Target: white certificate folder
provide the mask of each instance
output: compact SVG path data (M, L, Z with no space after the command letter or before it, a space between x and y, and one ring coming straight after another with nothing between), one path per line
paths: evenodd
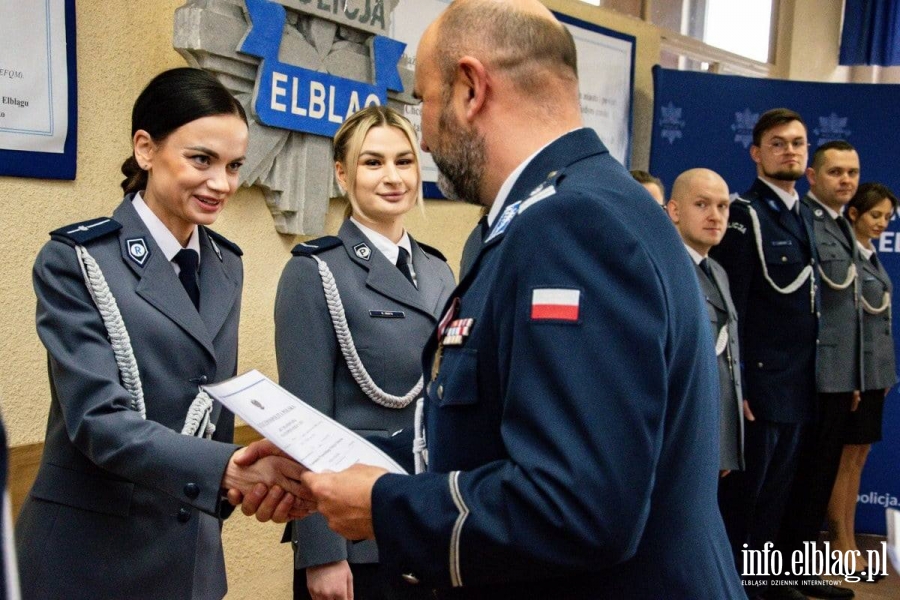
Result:
M405 470L381 450L357 434L307 404L255 369L244 374L216 384L202 387L213 399L220 402L257 431L302 465L314 472L341 471L357 463L382 467L392 473L406 474Z

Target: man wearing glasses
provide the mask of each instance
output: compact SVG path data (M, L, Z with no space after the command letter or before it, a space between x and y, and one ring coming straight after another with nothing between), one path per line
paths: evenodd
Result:
M725 239L710 254L726 269L738 318L744 401L746 470L725 478L720 487L720 505L740 574L753 575L744 563L745 550L761 550L768 541L774 545L797 467L801 438L813 418L816 394L815 367L818 323L818 299L813 217L809 207L800 202L794 183L804 175L808 156L807 130L800 114L782 107L765 112L754 127L750 156L756 164L757 178L750 189L732 203ZM802 599L806 596L779 581L765 588L765 580L756 580L757 586L744 587L750 597ZM783 557L788 565L791 557Z

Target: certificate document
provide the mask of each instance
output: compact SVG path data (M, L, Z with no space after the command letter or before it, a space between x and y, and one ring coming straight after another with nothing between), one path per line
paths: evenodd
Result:
M393 473L406 474L405 470L382 451L355 433L297 398L255 369L244 374L217 384L202 387L212 398L220 402L278 447L307 468L315 472L344 470L356 463L361 463L381 467Z
M0 0L0 149L57 153L63 153L68 130L68 92L67 51L75 52L75 47L67 48L64 0Z

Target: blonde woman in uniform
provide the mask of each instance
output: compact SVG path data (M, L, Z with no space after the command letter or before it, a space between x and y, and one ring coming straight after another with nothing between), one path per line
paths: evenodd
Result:
M408 121L391 108L372 105L349 117L334 137L335 175L348 200L345 220L337 234L297 245L279 283L275 312L277 358L280 384L324 413L364 436L386 438L413 425L416 398L422 395L421 352L455 283L448 265L440 252L413 239L404 228L404 216L422 202L420 165L415 133ZM320 514L292 523L295 552L294 598L333 599L421 598L424 593L405 583L386 580L379 574L375 541L353 543L330 531ZM341 324L328 308L338 300L343 307L347 325ZM323 283L333 276L334 286Z

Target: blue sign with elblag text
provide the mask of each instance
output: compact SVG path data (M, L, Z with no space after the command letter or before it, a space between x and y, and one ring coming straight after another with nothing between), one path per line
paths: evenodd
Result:
M330 137L335 133L346 118L366 106L386 104L388 91L403 92L403 87L397 66L407 44L376 34L370 41L375 83L353 80L280 62L278 55L287 12L282 5L266 0L245 0L252 25L240 47L240 52L262 58L254 93L253 108L259 121L269 126Z

